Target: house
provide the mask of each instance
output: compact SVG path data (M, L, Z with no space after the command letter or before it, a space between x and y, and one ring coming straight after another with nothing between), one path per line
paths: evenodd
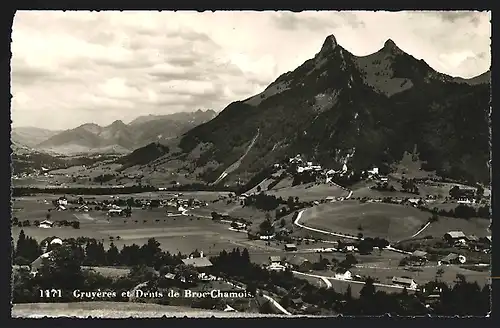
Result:
M354 252L355 250L355 246L353 245L345 245L343 248L343 252Z
M308 260L302 257L296 256L294 256L287 261L288 263L294 270L302 272L306 272L312 270L312 263Z
M386 177L380 177L380 181L383 182L388 182L388 178Z
M473 235L470 235L466 237L468 241L472 243L476 243L479 242L479 238L477 236Z
M277 263L271 263L266 269L270 271L273 271L282 272L286 270L286 267L284 265Z
M276 264L281 264L281 257L279 256L270 256L269 259L269 263L271 264L275 263Z
M45 221L40 222L39 227L42 228L52 228L54 223L53 222L48 220L43 220Z
M297 251L297 246L294 244L286 244L285 247L285 251Z
M446 233L443 238L450 244L454 244L458 242L465 242L466 238L467 238L465 234L461 231L450 231Z
M107 216L122 216L123 212L123 210L122 209L118 209L112 208L114 209L110 209L107 214L109 215Z
M419 198L412 198L408 199L408 201L411 205L415 207L419 205L421 202Z
M337 201L336 200L336 197L334 196L328 196L327 198L326 196L326 201L333 202Z
M82 205L78 207L79 212L80 211L87 212L89 211L89 207L86 205Z
M457 253L450 253L445 257L438 261L438 265L449 264L462 264L466 262L466 260L465 256L456 254Z
M336 279L351 280L352 278L352 274L349 270L341 269L343 268L338 268L336 271L335 277Z
M292 299L291 298L290 302L293 307L298 307L302 306L304 302L303 301L300 297Z
M376 175L380 174L379 173L379 171L378 167L373 167L372 169L367 171L367 172L369 176L370 177Z
M194 266L196 268L204 268L211 267L212 265L211 261L208 258L204 257L199 257L197 258L191 258L183 259L182 262L186 265Z
M415 250L410 256L410 258L416 260L425 262L427 259L428 253L424 251L419 250Z
M402 277L393 277L392 281L393 283L394 284L406 287L407 289L411 289L413 290L417 289L418 286L414 280L410 278Z
M59 197L57 201L58 206L59 205L66 206L68 205L68 201L66 197L64 196L60 197Z
M165 279L174 280L175 280L175 274L171 273L166 273L164 276Z

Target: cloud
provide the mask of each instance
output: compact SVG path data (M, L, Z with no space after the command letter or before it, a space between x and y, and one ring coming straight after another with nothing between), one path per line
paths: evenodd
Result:
M440 11L442 12L437 12L436 15L442 19L444 21L451 22L449 23L454 23L459 20L467 20L471 23L476 26L480 24L481 18L481 12L471 11Z
M210 108L220 111L233 101L245 99L260 92L280 75L297 67L317 53L327 35L334 34L339 44L356 55L365 55L380 49L387 38L393 39L399 47L418 58L422 58L437 70L448 74L469 77L480 74L490 67L490 40L491 30L489 13L391 12L214 12L93 12L19 11L15 16L12 38L12 119L15 126L35 126L57 129L71 128L91 121L105 126L118 119L128 122L140 115L159 114Z

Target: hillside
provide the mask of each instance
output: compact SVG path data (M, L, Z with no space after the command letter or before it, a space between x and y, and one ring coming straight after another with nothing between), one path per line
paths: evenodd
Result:
M365 170L373 166L390 165L401 160L405 151L416 151L426 170L434 170L440 175L462 180L487 182L489 178L487 163L489 159L489 113L490 87L484 77L458 81L453 77L437 72L426 63L404 52L389 39L380 50L368 56L359 57L342 48L333 35L326 38L320 52L293 71L281 75L262 92L248 99L231 103L215 119L196 127L170 143L172 150L174 145L179 148L154 162L167 167L171 161L183 160L183 167L191 176L214 182L237 161L239 166L225 178L225 182L245 181L272 164L300 153L326 167L338 169L345 161L352 170Z
M154 142L161 142L172 138L182 134L192 128L211 119L215 116L215 112L211 110L203 111L199 110L192 113L176 113L169 115L165 115L157 116L153 115L140 117L128 124L118 120L107 126L103 127L93 123L84 124L74 129L64 131L56 134L37 144L34 148L46 151L48 150L67 155L82 153L107 153L126 154L136 149Z

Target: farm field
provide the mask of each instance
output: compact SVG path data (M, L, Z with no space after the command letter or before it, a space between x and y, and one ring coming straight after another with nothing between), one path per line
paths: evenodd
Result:
M310 183L312 184L299 185L292 187L288 187L280 189L273 189L266 194L277 196L275 197L281 197L286 200L290 197L298 197L302 201L312 201L325 199L330 196L334 197L338 197L347 196L348 192L338 187L332 185L326 184L322 184L318 185Z
M252 245L245 233L230 231L228 225L194 217L180 216L167 217L164 209L146 210L134 209L130 218L107 217L105 212L99 211L91 211L87 213L64 211L52 211L50 220L55 221L67 220L72 221L79 220L81 229L75 229L71 227L55 227L48 229L32 226L20 227L16 226L12 227L12 235L16 243L20 231L24 230L25 234L40 241L48 237L57 236L61 238L91 237L102 241L106 248L112 242L119 248L124 245L130 245L134 243L140 245L146 243L149 238L155 238L165 251L188 253L198 249L208 253L217 253L224 249L241 248L246 247L260 249L265 246ZM45 203L37 197L25 197L15 201L14 206L15 210L13 215L21 221L26 220L36 220L43 221L48 210L52 205Z
M360 233L368 237L382 237L391 240L407 238L419 230L422 225L427 221L429 214L410 207L391 204L377 203L360 203L356 201L345 201L341 203L324 204L305 210L302 215L301 223L319 229L324 229L327 231L356 235ZM357 229L361 226L362 230Z
M403 277L405 276L413 278L417 284L422 284L436 279L436 274L439 269L443 269L443 275L437 278L451 285L456 279L457 273L466 276L467 281L472 282L476 281L481 287L488 283L490 279L490 270L478 271L464 269L457 265L440 266L430 263L429 265L418 267L417 271L411 271L407 270L403 267L393 266L369 266L364 264L355 267L351 269L352 274L355 274L367 276L378 279L380 283L387 284L391 284L392 279L394 276Z
M478 237L485 237L492 234L487 230L490 225L490 220L482 218L471 218L467 220L466 219L450 217L444 217L440 216L438 221L430 224L421 234L421 236L425 236L442 237L449 231L454 230L458 230L462 231L467 235L474 235Z

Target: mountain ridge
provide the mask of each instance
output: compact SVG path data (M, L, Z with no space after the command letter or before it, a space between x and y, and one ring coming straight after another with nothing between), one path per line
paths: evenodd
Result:
M79 153L110 153L125 154L153 142L159 142L167 140L185 132L197 125L205 122L216 116L213 110L202 111L200 110L195 112L182 112L164 115L151 115L138 117L127 125L122 120L116 120L110 124L105 126L101 126L95 123L85 123L73 129L64 130L35 145L34 148L43 151L52 151L68 155Z
M330 35L325 40L319 52L294 70L281 75L260 93L244 100L231 103L212 120L190 130L176 140L178 150L174 158L184 157L184 168L188 175L196 176L211 183L240 157L259 129L260 133L254 145L228 180L248 180L254 174L280 160L301 153L325 166L336 167L347 161L354 170L362 170L374 165L390 165L402 157L403 153L417 148L428 169L459 178L485 181L490 178L487 163L489 154L488 145L489 86L487 82L471 83L467 79L460 80L432 69L427 63L404 52L390 39L375 53L360 57L354 55L338 44L334 36ZM155 162L168 164L174 155L168 154ZM473 108L482 109L482 115L477 115ZM462 114L464 118L458 120L456 113ZM450 140L441 140L444 135Z

